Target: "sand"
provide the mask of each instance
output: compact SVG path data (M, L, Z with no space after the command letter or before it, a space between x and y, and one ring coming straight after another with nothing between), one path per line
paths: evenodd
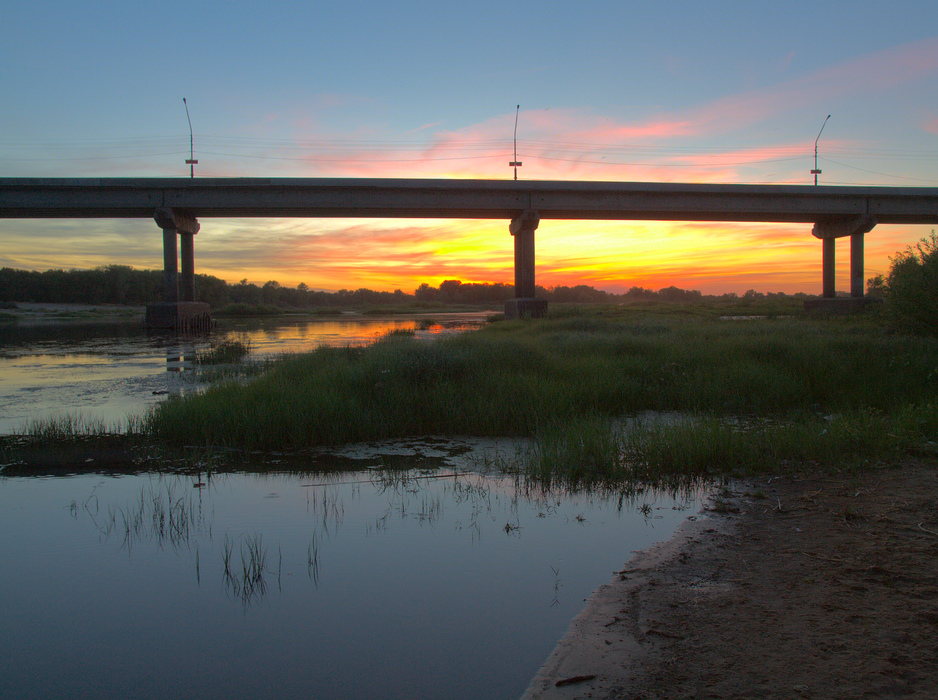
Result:
M683 525L671 540L633 557L609 584L594 594L527 691L525 698L621 698L650 700L688 698L938 698L938 459L924 458L899 465L849 473L802 474L737 483L714 495L700 514Z

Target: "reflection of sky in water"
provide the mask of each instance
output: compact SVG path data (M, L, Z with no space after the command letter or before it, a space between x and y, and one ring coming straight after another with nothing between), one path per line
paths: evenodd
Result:
M213 478L205 489L193 489L190 476L0 478L0 675L10 696L257 697L517 698L593 590L610 580L635 551L667 537L688 513L666 496L647 494L623 505L602 495L546 496L517 489L512 481L475 475L409 480L384 486L371 480L376 472L354 472L335 477L319 475L227 475ZM268 558L262 589L245 592L240 547L259 537ZM159 535L154 499L188 513L186 536ZM232 543L234 580L224 576L225 541ZM636 510L645 502L656 508L648 520ZM125 521L143 523L128 537Z
M396 328L414 328L418 321L403 318L357 317L349 319L295 319L223 321L212 338L189 339L149 334L133 323L116 326L52 326L21 328L5 328L0 331L0 433L5 434L22 429L29 420L67 413L114 423L139 414L168 395L196 390L197 386L183 376L197 350L226 337L243 338L250 343L255 358L307 351L321 345L364 344ZM421 338L447 332L453 324L483 321L486 313L436 316L437 324L416 333Z

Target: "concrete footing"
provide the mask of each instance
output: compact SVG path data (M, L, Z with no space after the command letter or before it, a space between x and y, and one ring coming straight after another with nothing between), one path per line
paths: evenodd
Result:
M882 299L874 297L840 297L836 298L822 298L807 300L803 303L805 312L814 312L828 314L844 314L857 313L865 310L874 305L882 303Z
M505 315L506 319L530 318L537 318L547 316L548 301L543 299L529 298L512 298L505 302Z
M146 324L148 329L187 333L194 332L203 332L209 330L211 326L210 305L202 302L166 302L146 305Z

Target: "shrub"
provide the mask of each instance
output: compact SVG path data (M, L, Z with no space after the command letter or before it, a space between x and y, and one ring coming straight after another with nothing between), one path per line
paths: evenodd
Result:
M919 334L938 335L938 237L933 229L929 236L922 239L915 247L911 247L892 258L892 264L886 286L886 309L894 329L898 331Z

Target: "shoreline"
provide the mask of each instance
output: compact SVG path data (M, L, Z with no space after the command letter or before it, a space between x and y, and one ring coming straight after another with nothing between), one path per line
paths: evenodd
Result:
M12 327L30 327L69 324L73 325L84 324L145 323L145 307L137 306L102 304L80 304L16 302L16 308L0 309L0 313L6 317L5 323Z
M932 698L938 679L938 582L934 556L938 543L938 458L928 457L856 472L830 472L754 478L718 489L698 520L685 522L670 540L634 555L612 582L594 592L523 696L529 700L580 698L625 698L631 700L670 700L705 697L726 698Z
M628 677L631 668L646 660L650 652L640 644L642 637L654 632L639 625L640 612L635 605L638 593L656 585L656 574L687 553L688 545L716 532L731 536L737 524L734 520L709 510L716 494L712 493L704 499L701 509L681 523L671 537L644 550L636 551L609 583L603 585L590 596L584 608L574 619L540 670L531 681L521 700L547 700L589 697L611 697L609 693L621 689L622 679Z

